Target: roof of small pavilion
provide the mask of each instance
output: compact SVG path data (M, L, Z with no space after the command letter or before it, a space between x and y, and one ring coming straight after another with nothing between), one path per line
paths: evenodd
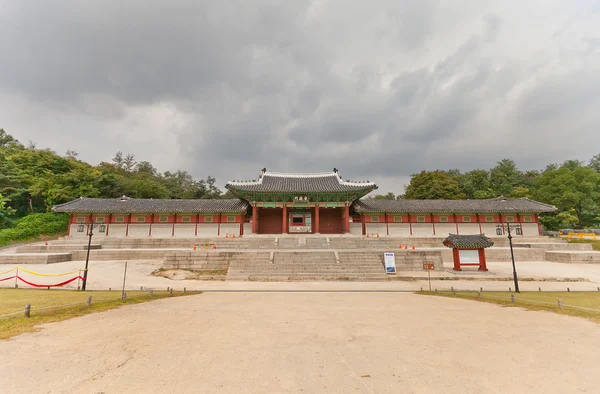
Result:
M291 192L308 193L331 192L348 192L364 190L372 190L377 189L377 185L373 182L367 181L357 181L343 180L337 169L335 169L331 172L317 173L288 173L270 172L263 168L257 180L247 181L229 181L225 187L230 190L235 190L257 192Z
M514 198L499 197L490 199L464 200L387 200L361 199L354 202L353 207L357 213L369 212L412 213L422 212L423 213L533 213L554 212L558 209L551 205L524 198Z
M489 238L484 235L480 234L470 235L465 235L449 234L449 236L443 241L443 245L450 248L459 249L474 249L487 248L493 246L494 242Z
M245 212L249 206L247 202L237 199L137 199L125 196L115 199L89 198L81 198L62 204L57 205L51 209L54 212L77 213L121 213L125 214L132 213L184 213L207 212L217 213L222 212Z

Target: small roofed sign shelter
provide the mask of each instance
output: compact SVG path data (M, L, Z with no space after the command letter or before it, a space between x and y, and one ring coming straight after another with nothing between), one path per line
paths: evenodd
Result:
M480 271L488 271L486 263L485 249L494 245L494 242L483 234L465 235L450 234L443 242L443 245L452 249L453 253L454 271L462 271L461 266L478 266ZM461 258L460 251L477 251L478 262L467 262L461 263Z

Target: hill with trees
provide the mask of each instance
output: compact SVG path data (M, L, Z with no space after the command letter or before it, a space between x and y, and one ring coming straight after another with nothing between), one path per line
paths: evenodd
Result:
M180 199L231 198L230 192L224 193L217 187L215 178L195 179L186 171L160 172L149 161L138 161L133 155L117 152L111 162L102 162L95 166L79 160L76 151L68 150L62 156L48 149L38 149L33 142L25 145L0 128L0 229L14 227L24 216L49 212L51 207L80 197L116 198L125 195L136 198L176 198ZM541 220L547 229L600 227L600 153L586 163L578 160L568 160L561 164L548 164L544 170L520 170L512 159L503 159L490 169L476 169L463 173L457 169L425 171L412 175L403 195L397 196L391 193L370 197L378 199L482 199L502 196L511 197L526 197L554 205L561 210L557 213L543 215ZM33 234L28 230L22 230L20 234Z
M560 212L541 215L541 221L547 229L600 227L600 154L593 157L587 164L577 160L568 160L561 164L548 164L544 170L520 170L512 159L503 159L494 167L488 170L477 169L463 173L456 169L448 170L422 171L411 176L410 184L406 185L404 194L396 196L392 193L371 197L377 199L483 199L503 196L516 198L525 197L556 206Z

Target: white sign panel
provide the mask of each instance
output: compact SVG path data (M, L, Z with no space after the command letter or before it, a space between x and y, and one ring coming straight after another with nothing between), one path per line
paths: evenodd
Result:
M459 254L461 263L479 263L479 258L478 251L476 250L459 250Z
M384 253L384 262L387 275L388 274L395 274L396 272L395 257L394 253L389 252L385 252L387 253Z

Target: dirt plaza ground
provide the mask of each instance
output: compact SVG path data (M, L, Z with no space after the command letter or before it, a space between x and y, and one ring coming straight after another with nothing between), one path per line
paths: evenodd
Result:
M127 392L230 393L309 393L392 393L597 392L600 386L595 349L600 348L600 325L582 319L468 301L403 293L239 293L209 293L130 306L44 326L41 331L0 342L2 389L12 393L62 392L119 393Z

